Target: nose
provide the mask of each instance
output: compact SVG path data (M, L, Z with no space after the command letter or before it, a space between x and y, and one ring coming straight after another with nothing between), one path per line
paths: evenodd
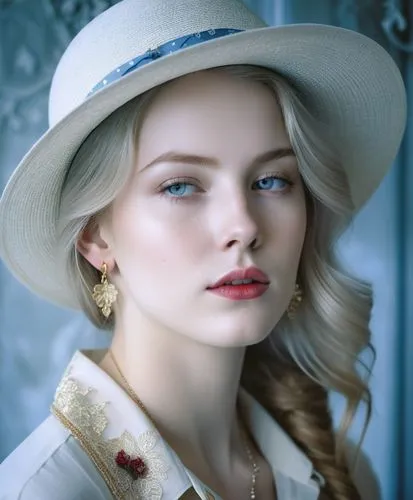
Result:
M222 251L236 246L240 252L250 249L255 249L261 245L261 236L259 226L257 222L257 216L254 214L246 196L242 194L227 196L225 202L225 206L218 211L217 238L218 246Z

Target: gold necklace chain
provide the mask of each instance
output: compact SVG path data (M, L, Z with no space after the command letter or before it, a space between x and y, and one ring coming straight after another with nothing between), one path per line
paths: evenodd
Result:
M119 366L110 348L108 353L121 379L128 394L131 398L149 419L156 429L156 424L141 400L136 393L127 380ZM251 477L250 500L256 500L256 480L260 469L256 462L253 454L248 444L246 430L242 424L242 434L244 446L247 455L251 466Z

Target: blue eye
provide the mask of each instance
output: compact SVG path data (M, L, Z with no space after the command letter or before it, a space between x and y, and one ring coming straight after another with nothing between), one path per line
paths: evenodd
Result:
M276 191L285 189L290 183L286 180L279 177L273 176L269 176L264 178L257 180L255 184L257 187L254 189L265 190L269 190Z
M182 197L191 195L193 192L188 193L188 187L195 188L195 186L189 183L185 182L177 182L175 183L170 185L166 187L165 186L164 192L172 197Z
M165 186L161 189L161 194L172 200L177 201L193 196L200 188L193 182L175 179L170 181L170 184ZM282 192L287 190L287 188L291 186L291 182L276 175L268 175L254 182L253 187L254 190L277 192Z

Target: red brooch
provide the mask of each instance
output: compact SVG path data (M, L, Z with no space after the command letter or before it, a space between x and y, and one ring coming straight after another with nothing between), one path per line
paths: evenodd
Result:
M147 467L143 460L139 457L132 459L130 455L128 455L123 449L118 452L115 460L118 466L126 470L131 475L134 480L145 476L147 471Z

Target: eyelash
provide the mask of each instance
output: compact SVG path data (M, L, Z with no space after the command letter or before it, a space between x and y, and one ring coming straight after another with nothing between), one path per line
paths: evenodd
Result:
M183 201L187 199L191 198L191 195L187 196L184 195L180 196L175 196L171 194L168 194L167 190L173 186L178 185L189 185L197 187L196 180L192 178L174 178L167 182L161 186L159 191L161 196L167 197L170 201L175 202ZM282 175L278 174L270 173L266 173L260 177L254 182L257 183L263 180L272 179L282 181L286 183L287 187L275 192L283 194L291 188L293 184L291 180ZM270 191L265 189L261 191Z

